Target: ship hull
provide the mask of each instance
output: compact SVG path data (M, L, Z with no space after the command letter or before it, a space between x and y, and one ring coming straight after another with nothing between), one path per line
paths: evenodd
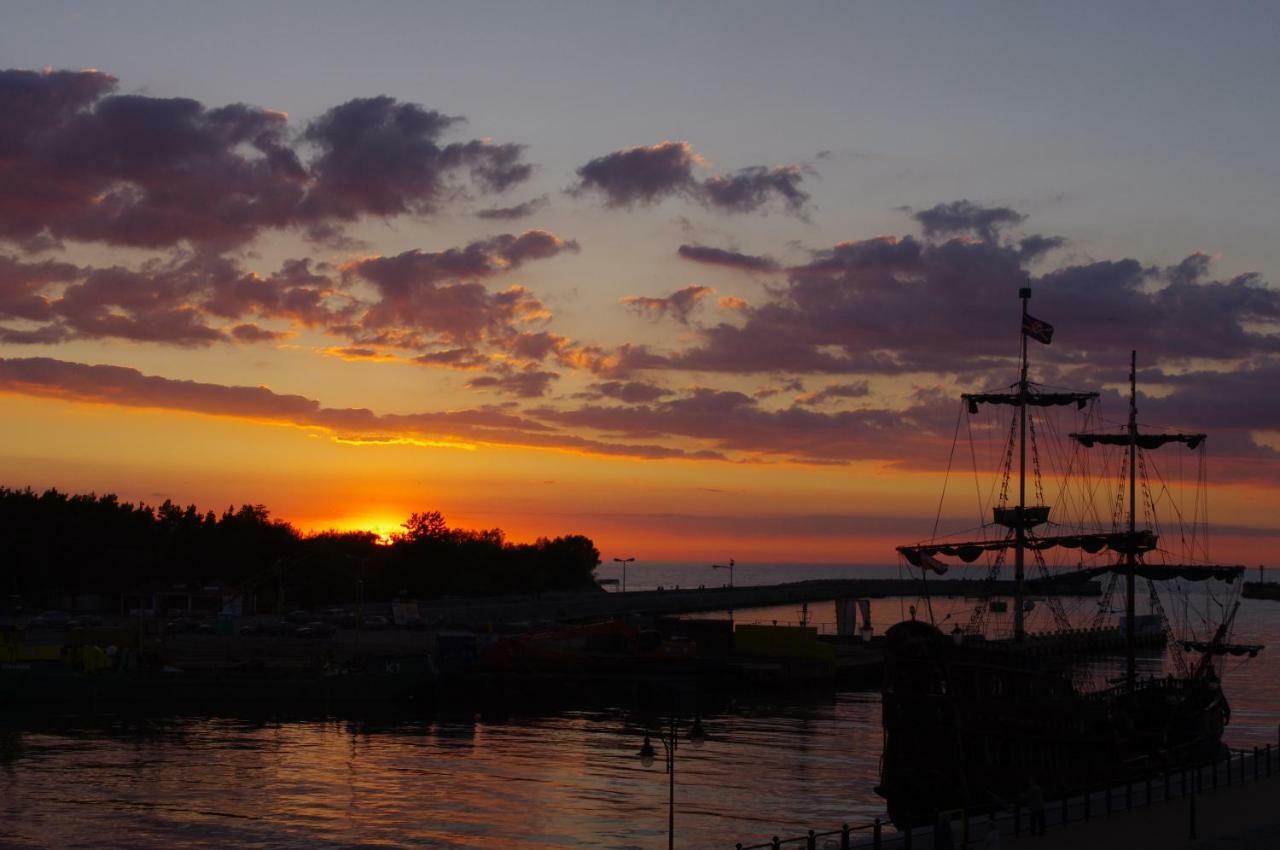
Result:
M885 797L891 819L898 825L932 823L940 811L996 809L1023 799L1033 782L1050 796L1090 789L1170 768L1207 761L1218 753L1229 711L1214 676L1145 681L1131 691L1122 688L1086 695L1075 690L1070 672L1061 661L1023 651L1018 646L959 645L929 624L911 621L895 625L886 636L886 676L883 707L885 746L878 792Z

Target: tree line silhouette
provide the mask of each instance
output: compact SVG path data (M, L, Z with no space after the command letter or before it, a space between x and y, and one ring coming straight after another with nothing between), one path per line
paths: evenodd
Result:
M365 531L302 534L286 522L272 518L264 505L243 505L218 514L166 501L158 506L122 502L114 495L72 495L53 490L0 488L0 591L33 604L53 605L70 596L114 597L150 583L220 584L256 598L259 610L273 611L287 599L289 607L439 596L518 593L592 589L599 553L590 538L579 535L540 539L531 544L509 543L501 529L473 530L450 528L440 511L414 512L388 543Z

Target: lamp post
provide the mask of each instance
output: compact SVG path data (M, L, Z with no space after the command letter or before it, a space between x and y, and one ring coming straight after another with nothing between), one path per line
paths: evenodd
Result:
M672 712L669 718L668 728L664 731L660 726L657 735L664 747L666 771L669 777L668 835L668 850L674 850L674 800L675 778L675 760L678 743L678 731L676 715ZM699 718L695 716L688 733L688 741L695 749L700 748L705 741L706 736ZM651 742L651 736L646 735L637 754L643 766L648 767L654 763L656 751Z
M716 564L711 565L713 569L729 569L729 587L731 590L734 586L733 578L735 562L733 558L730 558L728 565Z
M622 583L621 592L625 593L626 589L626 565L635 561L635 557L621 558L614 557L613 561L622 565Z
M729 569L729 589L733 590L734 584L734 571L735 561L730 557L728 565L716 564L712 564L712 569ZM734 611L731 606L728 611L731 626L734 619Z

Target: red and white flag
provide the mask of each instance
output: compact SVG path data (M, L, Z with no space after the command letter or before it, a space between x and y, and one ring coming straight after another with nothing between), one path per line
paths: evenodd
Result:
M1047 322L1034 318L1028 314L1024 314L1022 328L1024 335L1028 336L1043 344L1050 345L1054 330L1053 326Z

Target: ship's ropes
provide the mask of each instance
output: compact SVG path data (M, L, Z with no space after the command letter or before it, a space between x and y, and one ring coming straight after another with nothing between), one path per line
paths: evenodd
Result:
M1061 599L1055 595L1049 594L1044 599L1054 619L1056 627L1061 630L1070 630L1072 625L1066 613ZM1052 578L1045 562L1043 553L1038 549L1033 549L1033 555L1041 576L1047 580Z
M1033 465L1033 476L1036 504L1041 505L1046 504L1045 500L1042 477L1040 455L1034 416L1027 416Z
M984 633L986 618L991 602L991 597L982 600L975 606L965 632L972 635L980 635ZM987 583L997 581L1007 549L997 549L986 577Z
M1124 523L1125 513L1125 499L1127 488L1127 481L1129 462L1128 454L1124 453L1122 457L1117 482L1115 500L1113 504L1111 520L1113 530L1119 531Z
M1000 473L1000 493L998 503L1001 507L1007 506L1009 497L1008 491L1017 439L1017 428L1018 420L1016 416L1011 419L1009 435L1006 444L1006 448Z
M1176 637L1159 596L1155 582L1149 579L1147 581L1151 608L1161 619L1171 660L1174 664L1178 676L1184 678L1190 676L1190 670L1183 645Z
M1098 609L1091 624L1091 628L1096 630L1102 627L1111 611L1114 596L1118 587L1120 579L1120 573L1113 572L1109 574L1108 581L1098 605Z

